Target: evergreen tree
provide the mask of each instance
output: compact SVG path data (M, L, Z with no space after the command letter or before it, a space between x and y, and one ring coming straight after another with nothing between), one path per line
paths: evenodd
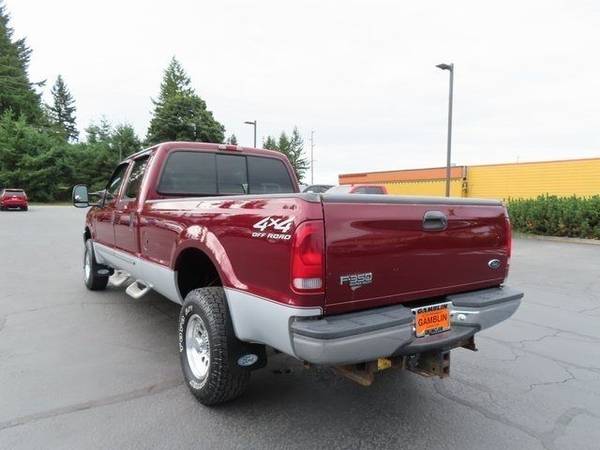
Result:
M290 137L284 132L282 132L278 140L268 135L263 145L263 148L278 151L286 155L292 166L299 181L303 180L304 174L309 167L309 161L303 156L304 142L296 126L294 128Z
M275 150L278 151L277 141L271 136L267 136L267 137L263 142L263 148L271 150Z
M76 111L75 102L61 75L59 74L51 91L53 99L53 104L48 107L49 118L54 125L59 128L67 140L77 140L79 135L76 125L75 112Z
M99 124L93 122L85 129L87 136L87 142L91 144L102 143L109 143L113 130L111 125L105 117L102 117Z
M231 134L231 135L227 140L226 142L227 144L236 145L238 144L237 137L236 138L235 134Z
M0 115L10 110L17 117L24 116L28 123L36 123L42 119L42 113L40 95L35 91L34 86L39 86L44 83L31 84L27 71L30 59L31 50L26 44L25 39L13 40L13 30L9 25L10 18L3 4L0 0Z
M116 126L111 136L111 143L113 148L119 155L120 160L128 156L141 150L141 143L137 136L133 127L129 124L121 124Z
M195 92L188 77L180 63L173 57L164 73L160 88L158 100L153 100L154 110L147 134L146 140L148 144L154 144L166 141L181 140L221 143L224 139L224 127L214 119L212 112L208 111L205 103Z

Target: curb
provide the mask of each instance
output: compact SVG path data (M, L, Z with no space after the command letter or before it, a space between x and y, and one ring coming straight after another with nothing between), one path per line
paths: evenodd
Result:
M575 238L570 237L548 236L514 232L513 235L514 238L522 239L526 239L551 242L564 243L576 244L591 245L600 245L600 240L593 239Z

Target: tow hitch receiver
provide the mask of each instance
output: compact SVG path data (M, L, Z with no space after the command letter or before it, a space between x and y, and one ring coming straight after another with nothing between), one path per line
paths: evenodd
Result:
M448 377L450 373L450 350L445 351L437 351L427 352L416 355L412 355L408 358L407 365L407 369L420 375L428 377L436 376L440 378Z
M464 348L473 351L477 351L474 336L472 336L467 339L457 343L451 348L447 348L443 350L435 350L414 354L383 358L362 363L338 366L333 368L336 373L349 379L363 386L369 386L373 383L376 373L388 369L405 369L425 377L434 377L445 378L450 375L450 353L452 348Z
M392 368L404 368L404 362L405 358L401 356L402 357L386 358L380 358L377 360L363 363L348 365L334 367L334 371L338 374L347 378L363 386L369 386L373 383L375 373L384 370Z
M334 367L334 371L338 374L355 382L363 386L369 386L373 383L376 373L388 369L406 369L423 376L428 377L436 376L442 378L448 377L450 373L450 350L444 351L435 351L412 355L387 358L380 358L376 360L357 364L338 366Z

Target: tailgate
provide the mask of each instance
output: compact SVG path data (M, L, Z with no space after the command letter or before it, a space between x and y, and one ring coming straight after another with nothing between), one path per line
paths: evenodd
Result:
M507 221L505 209L500 202L485 200L433 198L418 198L395 196L355 195L323 195L326 251L326 313L338 313L390 304L406 302L499 285L504 279L508 271Z

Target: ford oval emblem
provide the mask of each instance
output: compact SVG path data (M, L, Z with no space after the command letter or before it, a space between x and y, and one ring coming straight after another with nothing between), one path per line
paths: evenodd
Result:
M247 354L240 357L237 362L239 366L244 367L248 367L253 365L254 364L258 361L258 356L255 354Z
M500 268L502 263L501 262L501 261L497 259L493 259L488 262L489 269L490 268L496 270Z

